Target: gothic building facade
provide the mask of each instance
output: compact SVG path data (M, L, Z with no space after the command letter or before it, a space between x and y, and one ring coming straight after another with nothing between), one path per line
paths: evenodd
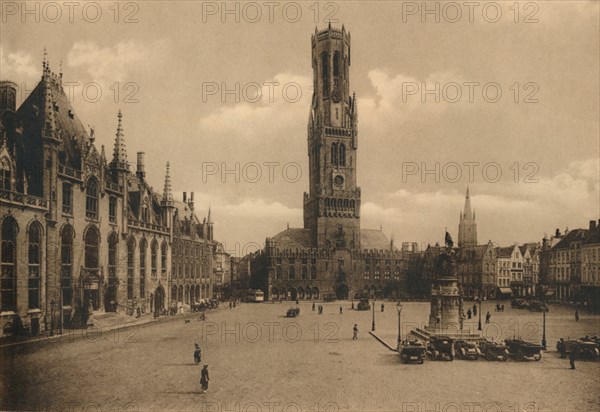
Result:
M34 334L49 328L83 324L89 312L161 312L173 301L184 301L186 297L167 293L172 285L173 246L190 234L202 244L212 242L211 224L202 225L190 212L180 212L177 203L172 200L168 171L163 195L154 192L145 177L144 153L138 153L135 173L127 157L122 113L118 114L112 160L107 158L103 147L97 151L93 129L88 132L76 115L63 88L62 73L54 74L44 59L42 78L35 88L20 106L16 108L16 84L9 81L0 82L0 325L2 335L28 331ZM212 253L204 253L200 275L205 285L210 283ZM197 227L190 231L186 225L192 219ZM207 297L211 292L210 285L203 292Z
M330 27L316 32L311 37L314 89L308 123L309 189L304 195L304 228L289 228L266 240L265 248L255 259L252 276L262 279L259 283L269 298L302 299L314 299L333 294L339 299L365 294L395 296L405 292L410 250L400 250L379 230L362 229L360 223L361 191L357 184L358 125L357 102L355 95L350 93L351 38L343 26L341 30Z

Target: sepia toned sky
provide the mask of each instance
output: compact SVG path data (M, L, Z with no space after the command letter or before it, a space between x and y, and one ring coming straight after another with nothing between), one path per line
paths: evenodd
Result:
M362 190L362 228L380 228L398 244L404 241L428 243L442 242L445 226L455 239L466 188L469 184L481 244L490 240L501 245L541 240L545 233L588 226L588 220L600 218L599 2L589 1L477 2L471 9L462 2L448 3L424 2L381 1L303 2L256 2L147 1L143 2L77 2L71 9L62 2L3 2L0 11L0 78L20 84L20 102L40 79L44 45L52 69L58 73L60 60L74 107L83 124L95 126L98 145L104 144L111 157L118 110L122 110L129 161L135 161L135 151L145 151L147 176L157 191L162 191L165 163L170 160L173 186L179 199L183 191L195 192L197 213L202 219L211 205L216 237L235 255L248 250L287 227L302 227L302 193L308 189L307 126L312 80L310 37L316 28L343 25L352 35L350 88L357 93L359 117L358 180Z

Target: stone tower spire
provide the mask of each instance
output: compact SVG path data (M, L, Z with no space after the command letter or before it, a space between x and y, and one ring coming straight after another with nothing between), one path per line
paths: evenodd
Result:
M471 208L470 196L469 192L469 188L467 187L464 210L461 214L460 219L458 234L458 247L466 247L473 246L477 245L477 231L475 219L475 215Z
M170 172L170 165L167 161L166 168L165 181L164 185L163 196L163 204L167 205L168 204L172 204L173 202L172 189L171 185Z
M112 161L111 164L112 167L119 170L129 170L127 160L127 154L126 150L123 130L122 125L122 113L119 109L118 116L118 124L117 128Z

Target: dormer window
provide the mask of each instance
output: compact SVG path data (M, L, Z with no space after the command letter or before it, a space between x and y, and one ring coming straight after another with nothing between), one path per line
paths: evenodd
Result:
M7 158L0 158L0 189L11 191L11 176L12 176L10 164Z

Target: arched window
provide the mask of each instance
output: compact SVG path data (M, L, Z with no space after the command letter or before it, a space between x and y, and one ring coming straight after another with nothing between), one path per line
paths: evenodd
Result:
M167 244L164 240L161 246L161 272L164 276L166 274L167 262L167 248L168 248Z
M28 262L29 266L28 287L29 292L28 297L28 305L29 309L38 309L40 306L40 280L41 270L40 266L41 262L41 233L42 229L38 222L33 222L29 228L28 237Z
M310 271L311 279L313 280L317 278L317 273L316 268L315 266L311 266Z
M340 54L337 50L335 53L334 51L333 62L333 75L334 77L338 77L340 72L339 68L340 60Z
M321 68L323 84L323 95L326 96L328 95L329 85L329 63L328 59L329 59L327 52L323 52L321 55Z
M66 214L72 214L72 186L69 182L64 182L62 185L62 212Z
M290 265L288 275L289 279L295 279L295 267Z
M401 268L397 267L395 269L395 277L398 278L399 278L400 274L400 269Z
M135 241L132 236L127 243L127 299L134 299L134 289L133 285L134 279L135 257Z
M277 279L281 279L282 277L282 269L280 265L277 265L276 268L276 277Z
M157 263L158 245L156 240L155 239L152 241L151 248L151 272L152 276L156 276L157 274Z
M364 276L366 279L370 278L370 268L371 267L367 266L365 268Z
M0 283L0 311L14 311L16 308L16 282L17 230L17 226L15 221L12 217L8 217L3 220L2 227L1 253L0 260L1 264Z
M338 165L338 147L337 143L333 143L332 145L331 152L331 161L333 165Z
M146 269L147 247L147 242L143 237L140 243L140 277L139 281L140 293L140 298L143 299L145 298L145 285Z
M99 268L99 234L98 229L94 226L90 226L86 232L84 242L85 240L85 253L84 264L86 268Z
M11 178L12 176L10 164L7 158L0 158L0 189L11 191Z
M301 271L301 277L303 280L307 279L307 268L306 266L302 266Z
M98 183L95 178L91 178L87 181L86 190L86 217L92 219L97 219L98 211Z
M117 280L117 246L118 238L117 234L113 232L108 238L108 285L106 297L107 304L105 308L108 311L116 311L117 291L118 287Z
M63 305L69 306L72 305L73 294L72 283L73 248L73 244L74 232L72 226L65 226L62 231L61 236L61 284Z
M339 165L344 166L346 165L346 149L344 144L340 144L339 149Z

